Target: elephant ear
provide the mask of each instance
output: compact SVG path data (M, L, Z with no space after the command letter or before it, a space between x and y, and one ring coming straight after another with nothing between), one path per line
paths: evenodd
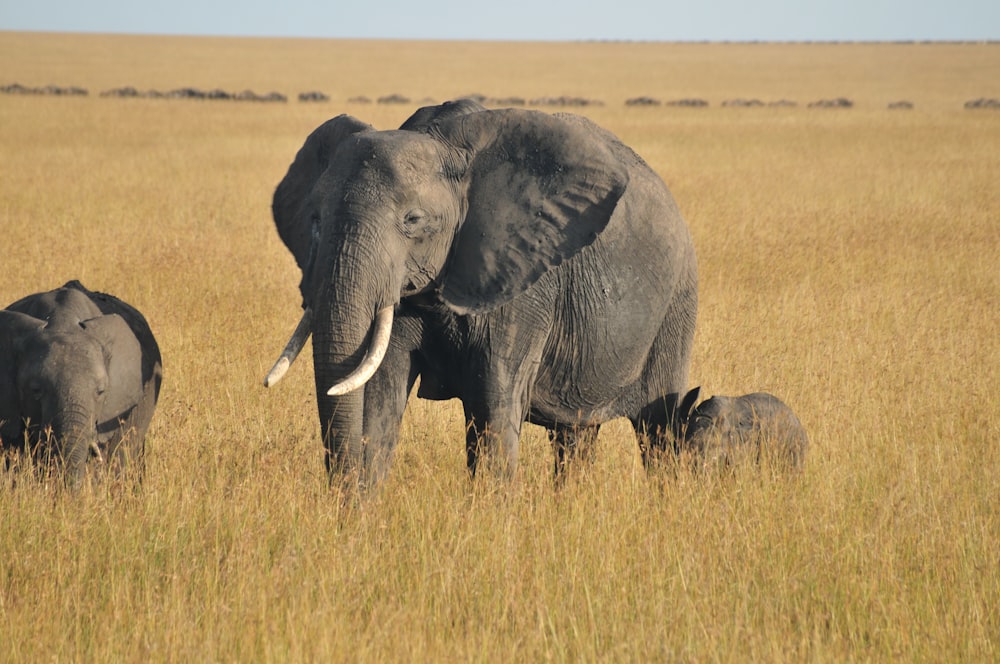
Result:
M14 444L19 441L13 440L21 429L19 402L17 386L17 360L23 340L30 335L36 334L46 323L31 316L18 312L0 309L0 438L4 444Z
M272 201L272 213L279 235L294 256L300 269L305 270L309 264L313 237L313 214L309 209L311 192L316 182L326 170L333 154L344 139L356 133L374 130L370 125L348 115L340 115L322 124L309 135L275 192Z
M697 386L686 393L681 401L677 411L678 417L684 421L688 419L695 406L700 395L700 386Z
M467 114L436 123L433 132L468 156L466 217L458 233L444 275L441 296L452 309L461 314L485 313L524 292L549 270L576 255L604 230L628 184L628 174L624 164L614 156L604 136L591 125L539 112L509 109Z
M108 314L80 322L81 327L99 341L103 347L109 380L102 409L98 416L98 428L120 417L127 416L129 410L139 403L143 392L142 373L142 352L138 341L128 325L122 317L116 314Z
M665 396L665 407L673 435L677 441L684 439L687 424L700 394L700 385L682 395L678 393L670 393Z
M675 436L679 439L684 435L700 395L700 385L688 391L680 402L674 415L673 423Z
M128 325L132 333L138 341L142 352L143 361L142 370L142 382L144 386L150 381L155 379L154 390L154 400L158 396L162 374L162 360L158 344L145 317L137 308L113 295L97 291L90 291L77 281L66 283L63 288L75 288L87 294L96 306L101 314L119 314Z

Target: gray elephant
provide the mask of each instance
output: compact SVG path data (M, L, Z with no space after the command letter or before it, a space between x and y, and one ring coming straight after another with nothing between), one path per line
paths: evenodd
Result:
M681 399L677 421L684 423L679 431L679 449L693 453L699 464L714 467L730 467L748 459L758 463L765 460L779 467L801 468L809 444L805 429L790 407L773 395L761 391L736 397L716 395L695 406L700 393L699 387L691 390Z
M70 281L57 290L26 296L0 312L0 439L5 450L24 450L27 444L37 460L53 460L65 469L67 482L76 487L86 474L88 461L95 460L121 474L126 470L142 475L144 437L153 414L162 381L162 366L159 348L143 315L130 305L110 295L90 291L77 281Z
M437 400L460 398L465 410L467 466L473 475L484 458L504 476L515 471L521 425L525 420L547 428L556 451L556 475L579 445L593 439L602 421L627 416L640 436L644 453L668 438L671 424L663 395L683 389L687 380L697 307L696 257L689 231L663 181L636 154L608 132L582 117L514 109L488 110L468 99L420 109L397 130L379 131L345 114L320 125L306 140L274 194L272 210L278 233L300 266L304 314L293 336L264 383L271 386L283 375L311 333L319 415L330 475L356 473L363 486L381 481L392 459L408 394L419 377L418 397Z

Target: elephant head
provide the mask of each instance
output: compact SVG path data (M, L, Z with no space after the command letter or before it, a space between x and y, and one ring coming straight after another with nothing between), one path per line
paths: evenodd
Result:
M378 131L350 116L338 116L319 127L307 139L275 192L272 209L278 232L302 269L303 320L264 384L277 382L311 332L321 421L332 439L332 450L361 438L363 387L376 371L390 344L395 309L408 298L432 296L434 302L460 316L485 314L529 290L548 270L568 260L590 245L606 226L630 178L624 165L604 142L593 140L592 126L540 112L512 109L489 111L468 100L418 110L399 130Z
M116 314L104 315L80 290L64 289L52 292L59 301L53 309L50 302L36 300L24 311L0 310L0 438L5 446L22 446L26 443L40 456L52 455L62 460L70 484L77 484L82 477L89 457L101 455L107 441L118 432L121 420L127 419L143 390L140 344L124 319ZM30 314L33 308L47 314L41 318Z
M693 388L683 399L680 419L685 421L682 446L697 455L703 463L721 466L732 466L741 459L751 458L759 460L765 457L778 464L801 468L808 444L808 437L802 424L790 407L773 395L763 392L734 396L715 395L695 406L701 388Z

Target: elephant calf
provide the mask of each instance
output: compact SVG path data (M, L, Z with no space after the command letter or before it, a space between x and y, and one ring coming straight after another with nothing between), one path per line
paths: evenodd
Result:
M732 466L748 460L760 463L766 461L785 467L800 468L808 445L808 439L804 428L794 412L783 402L771 394L759 392L736 397L716 395L694 407L700 393L700 386L685 394L680 406L677 420L682 423L679 449L693 454L706 466Z
M78 486L92 460L119 473L127 469L142 475L144 437L152 417L162 381L162 367L159 347L143 315L130 305L110 295L90 291L77 281L72 281L57 289L24 297L0 312L0 443L4 450L30 450L37 461L51 460L63 467L69 485Z

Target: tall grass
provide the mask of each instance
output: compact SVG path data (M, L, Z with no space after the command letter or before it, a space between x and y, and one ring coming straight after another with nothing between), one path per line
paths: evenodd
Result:
M1 33L0 70L9 82L89 86L90 98L0 96L0 305L73 278L124 298L145 312L163 351L166 381L148 441L147 481L136 491L112 483L75 496L24 475L5 476L0 491L0 661L607 660L883 660L986 661L1000 657L1000 421L997 328L1000 305L1000 113L962 111L966 99L999 95L1000 46L990 45L744 45L395 43L142 38ZM701 303L691 380L709 393L775 392L795 408L812 438L804 473L795 479L747 468L725 478L643 471L627 422L605 425L594 458L557 491L550 480L551 452L540 429L526 426L518 477L511 486L465 476L460 406L412 400L397 458L383 490L363 505L342 502L326 487L308 353L277 389L265 390L260 381L296 321L298 272L269 220L270 195L308 132L326 118L347 111L382 128L397 126L425 96L437 100L472 92L501 96L577 95L606 102L582 111L620 135L664 175L691 226L699 258ZM278 105L96 98L96 91L122 85L328 92L331 103ZM625 108L625 98L706 97L709 109ZM797 99L797 108L723 109L718 102L735 97ZM419 101L400 106L350 104L347 99L397 92ZM842 111L806 109L805 101L850 95L857 107ZM917 104L911 112L885 111L886 102L905 98Z

